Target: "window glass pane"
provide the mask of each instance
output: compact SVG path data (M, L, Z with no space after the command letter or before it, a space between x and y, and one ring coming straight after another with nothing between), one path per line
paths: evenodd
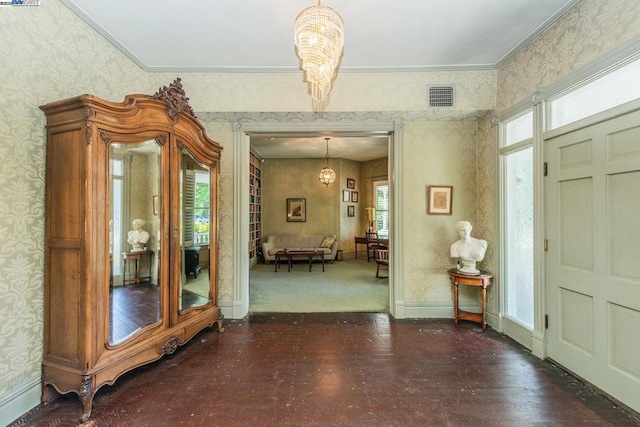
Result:
M110 231L109 235L113 239L110 243L110 254L112 257L112 276L119 276L121 273L121 257L113 254L121 254L125 250L122 245L121 236L123 231L121 222L123 208L122 204L124 198L123 181L121 177L114 177L112 187L112 208L114 213L113 218L109 223ZM115 164L122 163L120 162L115 162Z
M550 102L550 129L554 129L633 100L640 98L640 60L637 60L590 83Z
M375 185L375 226L379 236L387 238L389 231L389 188L388 184L382 184L378 185Z
M111 259L111 269L112 279L121 275L121 270L122 256L117 256L127 249L123 246L123 234L127 232L123 229L124 225L122 221L124 217L124 201L125 197L124 172L124 160L116 158L111 158L110 163L112 203L111 210L112 208L111 219L109 225L109 251Z
M196 244L205 244L209 242L210 216L210 192L209 175L210 174L196 171L195 194L194 219L194 239Z
M533 286L533 154L533 147L505 155L505 174L504 179L506 191L505 210L505 243L507 315L532 328L534 319L533 304L534 299Z
M505 137L504 146L508 146L533 137L533 112L529 110L529 112L510 121L505 124Z

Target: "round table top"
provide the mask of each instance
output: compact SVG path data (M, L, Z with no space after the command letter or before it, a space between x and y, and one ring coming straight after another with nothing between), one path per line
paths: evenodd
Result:
M452 268L448 270L448 273L455 276L472 278L475 277L490 278L494 276L491 272L484 270L479 270L479 274L470 274L459 271L457 268Z

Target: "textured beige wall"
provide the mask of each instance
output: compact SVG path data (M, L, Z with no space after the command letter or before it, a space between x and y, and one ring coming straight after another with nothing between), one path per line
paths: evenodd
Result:
M219 286L219 301L230 302L234 301L234 267L235 263L233 255L234 243L234 205L233 144L233 132L231 122L211 122L205 121L204 124L207 135L223 147L220 164L219 211L218 215L219 239L219 270L218 274Z
M402 232L404 259L399 260L399 267L404 271L405 291L405 301L409 303L428 302L437 306L451 305L452 295L447 269L454 266L449 254L449 247L458 237L455 231L455 223L460 220L468 220L477 227L476 154L477 122L417 122L405 124L403 155L403 180L402 209L401 213L404 226ZM453 185L453 215L426 215L426 190L428 185ZM463 301L467 294L462 294Z
M327 111L378 111L393 112L397 111L426 112L444 120L454 116L458 117L474 113L479 110L489 110L495 107L496 72L492 70L480 71L415 72L405 73L338 73L331 92L331 99ZM306 84L299 73L270 74L266 73L181 73L182 81L194 111L229 112L311 112L311 103ZM454 84L456 89L456 103L454 109L442 109L435 111L426 105L426 87L431 84ZM175 78L175 73L153 73L148 76L152 88L163 86ZM271 118L266 115L265 122ZM300 120L295 115L293 120Z
M262 165L262 205L263 237L273 234L334 234L339 235L340 225L340 195L338 187L334 184L326 188L318 179L318 174L324 165L324 159L265 159ZM286 209L288 198L306 198L306 222L287 222ZM339 172L339 168L335 166L336 160L331 160L332 168ZM341 178L338 173L337 182Z
M363 202L361 198L363 188L361 176L362 163L346 159L340 159L340 179L336 181L339 192L339 200L342 201L342 191L345 190L358 192L359 199L358 203L348 202L340 202L340 233L339 237L340 241L340 249L345 254L349 254L355 251L354 236L363 236L362 227L362 211L359 209ZM355 188L351 189L347 188L347 178L355 179ZM354 207L354 217L349 217L347 211L349 205Z
M478 121L477 135L478 145L477 152L476 217L472 235L481 237L490 243L481 265L483 269L496 272L496 252L495 254L497 233L496 229L498 212L496 208L497 198L497 149L494 139L494 129L491 122L492 113L487 113L484 118ZM495 286L491 286L488 290L487 299L487 311L495 314L499 313L499 277L496 277L493 282Z

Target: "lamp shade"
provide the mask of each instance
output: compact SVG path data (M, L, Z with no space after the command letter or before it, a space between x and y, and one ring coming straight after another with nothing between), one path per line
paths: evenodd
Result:
M374 221L375 219L375 208L371 207L367 207L369 208L366 208L367 214L367 220L370 221Z

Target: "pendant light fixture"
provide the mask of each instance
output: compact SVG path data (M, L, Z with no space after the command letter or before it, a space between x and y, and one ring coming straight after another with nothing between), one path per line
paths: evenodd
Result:
M326 106L334 77L344 47L344 24L341 16L333 8L322 6L319 0L317 6L308 7L299 13L295 21L295 43L297 54L301 60L302 66L312 99L312 107L314 112L322 112Z
M326 147L325 164L323 168L319 174L319 180L327 187L335 181L336 177L334 170L330 168L329 163L329 156L328 145L330 138L325 136L326 143Z

